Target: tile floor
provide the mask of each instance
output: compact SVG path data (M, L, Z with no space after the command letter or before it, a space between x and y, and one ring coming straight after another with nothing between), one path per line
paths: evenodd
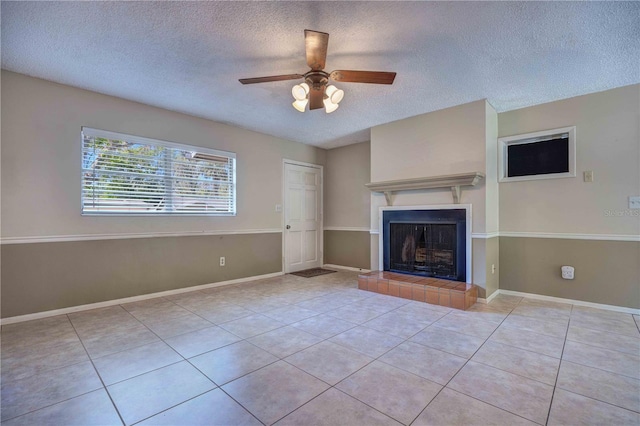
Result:
M308 279L288 275L275 278L4 326L1 333L1 420L3 425L121 424L168 425L208 424L349 425L427 425L640 424L640 319L632 315L509 296L498 296L488 305L477 304L466 312L358 290L356 273L341 272Z

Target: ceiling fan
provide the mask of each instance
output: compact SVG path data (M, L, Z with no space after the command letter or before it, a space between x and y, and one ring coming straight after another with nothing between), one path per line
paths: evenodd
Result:
M295 99L293 105L299 112L304 112L308 102L310 110L319 109L325 107L327 113L335 111L344 94L342 90L328 84L330 79L339 82L348 82L382 84L392 85L397 73L393 72L340 70L336 70L329 73L324 71L327 52L329 33L308 30L304 30L307 64L312 69L304 74L290 74L252 78L238 79L243 84L250 84L279 81L304 79L304 83L294 86L292 93Z

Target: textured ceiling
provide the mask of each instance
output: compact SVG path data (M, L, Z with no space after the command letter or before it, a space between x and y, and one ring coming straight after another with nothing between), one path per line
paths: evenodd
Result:
M368 140L372 126L480 99L486 98L499 112L640 82L640 3L598 2L494 2L25 2L1 2L2 67L12 71L218 121L296 141L327 148ZM393 86L346 83L336 84L346 92L339 109L330 115L319 109L302 114L291 108L293 81L242 86L237 78L306 72L303 29L307 28L330 33L326 71L341 69L396 71L398 75Z

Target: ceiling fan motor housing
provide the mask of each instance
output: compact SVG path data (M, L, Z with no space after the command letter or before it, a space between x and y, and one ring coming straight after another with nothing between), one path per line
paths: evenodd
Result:
M309 86L314 88L315 90L319 90L323 88L328 82L329 78L329 74L321 70L317 71L316 70L312 70L304 74L305 81Z

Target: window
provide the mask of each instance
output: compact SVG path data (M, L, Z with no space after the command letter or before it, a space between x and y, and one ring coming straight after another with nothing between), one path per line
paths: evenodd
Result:
M575 177L575 126L532 133L499 138L499 181L504 182L569 177Z
M82 215L235 215L235 153L201 148L82 127Z

